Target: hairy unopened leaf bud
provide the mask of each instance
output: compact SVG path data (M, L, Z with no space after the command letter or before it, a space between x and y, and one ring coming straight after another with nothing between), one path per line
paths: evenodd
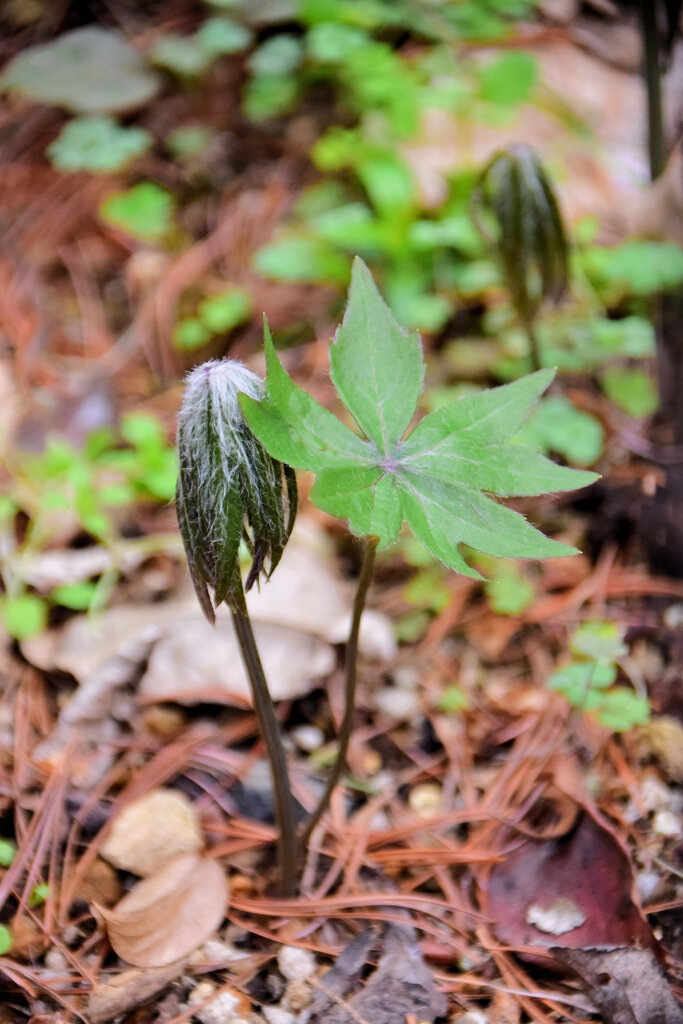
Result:
M224 602L234 611L245 609L244 591L249 589L262 573L268 578L277 565L292 529L298 501L294 470L272 458L250 430L238 404L240 392L259 401L263 398L263 381L237 361L212 361L202 364L189 374L178 422L177 444L179 461L179 475L176 496L177 515L191 576L201 606L210 623L215 621L214 607ZM252 555L252 564L243 588L239 562L240 540L244 539ZM213 589L213 604L207 588Z
M473 211L476 220L478 207L488 211L494 218L497 228L496 244L513 304L518 314L526 321L533 317L543 300L558 301L566 290L568 273L568 245L558 202L543 165L533 150L527 145L513 145L494 154L481 173L473 194Z

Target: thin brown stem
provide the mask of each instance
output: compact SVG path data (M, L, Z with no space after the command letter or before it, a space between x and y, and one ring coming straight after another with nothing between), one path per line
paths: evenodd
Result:
M269 762L273 785L280 880L280 891L285 898L295 895L298 881L297 856L297 840L294 822L293 801L285 753L277 719L255 640L248 611L232 610L232 617L244 664L251 686L255 711Z
M379 541L378 537L366 537L362 564L354 601L351 625L346 649L345 666L344 712L338 739L338 752L323 794L317 806L308 819L300 836L299 842L302 850L306 847L313 831L328 807L332 793L337 785L346 766L349 744L352 731L355 706L358 646L360 623L373 573L376 551Z

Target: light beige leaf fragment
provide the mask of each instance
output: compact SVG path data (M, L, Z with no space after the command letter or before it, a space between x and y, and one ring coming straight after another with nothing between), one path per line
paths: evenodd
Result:
M202 835L193 804L184 794L177 790L160 788L146 794L123 808L113 821L111 831L100 851L102 857L117 868L145 877L154 873L172 858L180 854L198 852L202 847Z
M161 967L187 956L215 932L223 919L229 893L227 877L222 867L216 861L195 853L178 855L154 874L142 880L110 911L93 903L93 908L104 921L112 948L124 961L138 967Z
M185 961L181 960L162 968L143 970L135 968L119 972L109 980L99 983L89 996L86 1008L87 1020L93 1024L105 1024L151 999L162 991L181 974L185 967Z

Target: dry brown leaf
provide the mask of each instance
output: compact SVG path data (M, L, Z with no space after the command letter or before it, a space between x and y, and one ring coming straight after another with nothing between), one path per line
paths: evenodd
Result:
M638 729L637 739L642 759L653 757L657 759L671 781L683 783L683 727L675 718L667 716L658 716L653 718Z
M177 855L198 852L202 847L202 835L193 804L184 794L177 790L160 788L146 794L123 808L113 821L111 832L101 848L101 856L118 868L146 877L158 871L164 864Z
M93 903L94 908L105 923L109 939L114 950L122 959L136 967L163 967L188 955L215 932L223 919L228 897L228 882L224 870L216 861L195 853L178 855L153 874L140 882L110 911Z
M653 954L648 950L627 948L579 949L556 947L552 951L556 957L578 975L605 1023L612 1024L683 1024L683 1010L678 1006L671 990Z
M12 937L12 948L11 953L12 957L20 961L31 962L43 954L50 944L50 938L31 917L18 913L13 919L10 925L10 929Z
M229 622L219 620L214 630L197 610L187 609L183 624L167 631L154 647L139 687L140 697L147 701L175 701L189 705L210 701L242 706L251 704L251 690L241 658L237 640ZM255 622L254 630L273 701L292 699L308 694L333 668L336 662L335 653L329 644L310 634L295 632L288 628Z
M96 902L106 906L113 906L122 897L122 887L119 876L109 864L97 857L92 863L79 882L73 897L86 903Z
M135 968L118 973L109 980L99 984L90 994L86 1008L87 1018L92 1024L104 1024L146 1002L161 992L182 973L186 962L182 960L168 966L152 970L140 970Z

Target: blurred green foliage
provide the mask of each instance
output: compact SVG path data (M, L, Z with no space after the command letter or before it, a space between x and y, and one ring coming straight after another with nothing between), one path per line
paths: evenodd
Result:
M44 630L50 607L57 604L70 609L86 610L104 603L117 577L118 551L122 541L120 527L130 515L130 511L138 502L167 503L174 497L177 472L175 453L157 419L148 413L131 413L122 418L118 432L106 427L91 433L81 449L58 437L50 438L43 453L16 452L8 461L9 484L0 509L0 536L3 555L1 568L5 592L0 598L0 619L9 635L24 640ZM48 593L32 593L28 588L32 560L39 554L78 534L108 550L112 567L97 574L97 579L86 579L56 587Z
M615 732L625 731L636 725L648 721L651 712L648 699L631 688L616 684L619 663L629 653L618 626L610 621L595 620L584 623L575 629L570 638L570 649L574 657L551 675L548 682L551 688L561 693L573 707L579 710L592 713L603 726Z

